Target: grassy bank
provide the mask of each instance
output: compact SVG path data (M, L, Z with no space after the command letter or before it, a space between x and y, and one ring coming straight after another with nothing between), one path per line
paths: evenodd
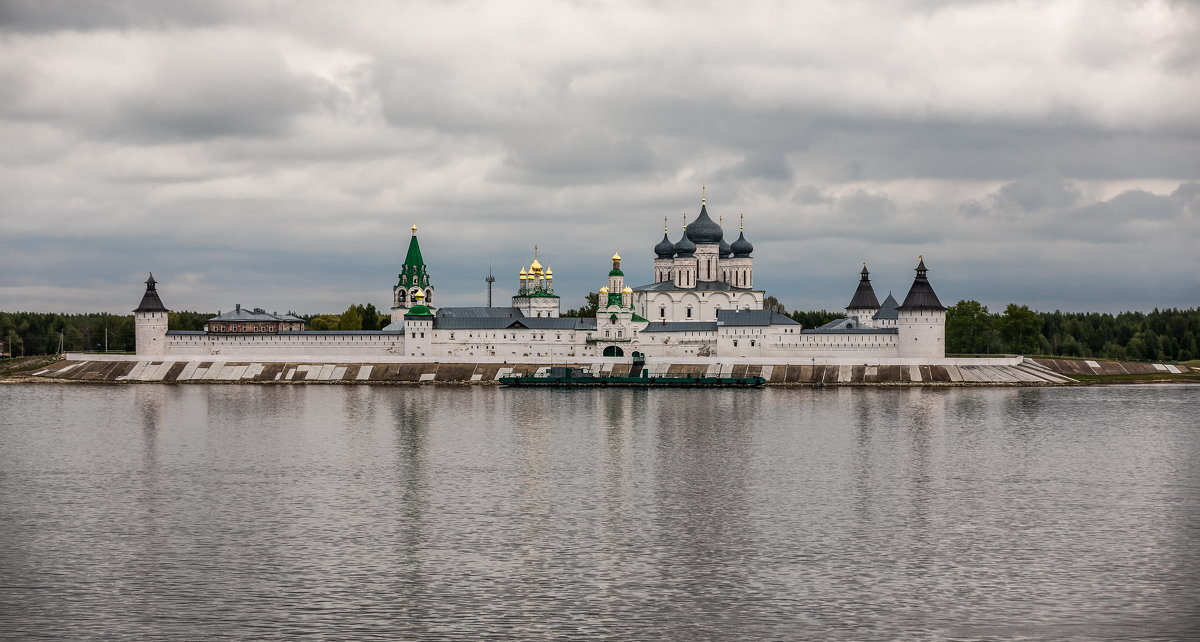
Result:
M5 359L0 359L0 378L23 376L45 367L47 365L59 361L59 355L37 355L33 356L17 357Z

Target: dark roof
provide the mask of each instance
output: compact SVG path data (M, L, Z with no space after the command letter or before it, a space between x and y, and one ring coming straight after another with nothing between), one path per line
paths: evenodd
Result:
M139 305L133 312L164 312L168 311L163 304L156 290L156 282L151 272L146 283L146 290Z
M708 214L705 205L702 200L702 207L700 212L696 219L686 227L686 237L691 241L697 244L705 243L710 244L720 243L723 237L723 232L719 224L712 220Z
M861 275L861 279L851 301L846 309L861 309L865 308L874 309L878 309L880 306L869 279L869 272L865 263L864 263Z
M688 322L650 322L641 332L712 332L717 330L717 322L714 321L710 322L696 321Z
M899 307L899 311L932 310L946 311L946 309L940 302L927 279L927 269L921 257L919 264L915 270L917 274L903 304Z
M255 308L251 310L246 309L237 304L234 311L226 312L209 319L207 322L275 322L279 321L296 322L303 322L303 320L291 315L282 315L267 313L261 308Z
M322 330L320 331L281 331L276 334L283 335L386 335L403 334L403 330Z
M787 316L771 310L717 310L717 321L719 325L730 326L758 326L781 325L800 325L798 322Z
M403 334L403 331L386 331L382 330L378 331L366 330L328 330L326 331L282 331L275 334L282 335L384 335ZM209 335L210 333L203 331L192 331L168 330L167 335L187 336L200 335ZM239 335L230 335L223 333L219 333L214 336L241 336Z
M679 258L691 258L696 250L696 245L689 239L686 228L685 228L683 237L674 245L674 250Z
M753 251L753 245L744 237L744 230L739 233L739 237L730 247L735 257L749 257Z
M893 320L898 318L898 314L897 309L899 305L890 291L888 296L873 317L873 319L878 319Z
M719 246L719 256L722 258L727 258L731 256L733 252L729 243L722 237Z
M868 328L862 327L825 329L821 328L806 330L802 330L800 334L898 334L898 328Z
M845 317L841 317L811 330L828 330L851 329L860 328L861 324L853 319Z
M439 317L435 318L434 326L439 329L470 330L483 330L522 329L594 330L596 326L596 317L522 317L517 318L499 317Z
M645 291L649 292L658 291L675 291L679 290L698 291L755 291L751 288L740 288L722 281L704 282L706 281L697 282L696 287L692 288L680 288L672 281L666 281L664 282L656 283L633 287L633 291Z
M898 328L886 328L882 329L866 327L854 319L848 318L839 318L814 329L802 330L802 333L813 334L894 334L898 332Z
M437 310L436 315L439 319L447 317L490 318L519 318L524 316L523 312L518 308L514 307L507 307L465 306L463 307L444 307Z
M675 251L675 245L670 240L665 230L664 233L664 238L654 247L654 251L658 258L673 258Z

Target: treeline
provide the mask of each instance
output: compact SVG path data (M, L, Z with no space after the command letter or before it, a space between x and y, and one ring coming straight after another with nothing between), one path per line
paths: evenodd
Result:
M1009 304L1002 313L993 313L977 301L963 300L948 308L946 323L946 352L954 354L994 354L1009 353L1151 361L1188 361L1200 358L1200 309L1156 309L1151 312L1093 313L1037 312L1023 305ZM24 312L0 312L0 341L4 342L3 352L16 356L54 354L63 351L98 351L131 352L136 349L133 316L102 313L70 314ZM309 330L380 330L390 322L390 315L379 312L373 304L354 304L341 314L302 315ZM816 328L845 314L825 310L787 312L777 300L768 296L766 307L788 315L806 328ZM202 330L205 322L216 314L185 311L169 313L169 327L174 330ZM583 307L566 311L563 316L594 316L599 297L592 293L585 298Z
M1151 312L1098 313L1037 312L1023 305L1009 304L1002 313L993 313L977 301L963 300L948 308L946 323L947 353L1010 353L1152 361L1189 361L1200 357L1200 309L1156 309Z
M0 340L5 344L2 352L15 356L56 354L60 351L97 351L134 352L135 334L133 316L102 313L69 314L26 312L0 312ZM177 330L202 330L205 322L215 314L183 311L168 313L169 328Z
M341 330L380 330L390 323L390 315L380 313L373 304L356 304L348 307L346 311L339 315L330 314L314 315L299 315L305 320L307 329L320 331Z

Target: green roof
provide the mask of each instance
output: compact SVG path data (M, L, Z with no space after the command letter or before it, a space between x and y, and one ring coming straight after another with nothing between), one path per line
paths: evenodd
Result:
M635 313L635 314L632 315L632 320L635 322L648 322L648 320Z
M430 316L433 314L428 307L423 304L419 304L412 307L404 316Z
M610 271L609 276L624 276L622 271L619 269L614 269Z
M424 263L418 240L414 232L411 238L407 253L405 260L405 266L423 266Z
M551 298L560 298L558 295L551 293L543 291L536 291L525 295L530 297Z

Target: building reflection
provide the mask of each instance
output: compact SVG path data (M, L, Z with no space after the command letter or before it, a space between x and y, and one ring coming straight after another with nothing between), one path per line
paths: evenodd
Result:
M683 390L666 393L652 422L657 425L656 463L653 519L661 574L669 578L670 595L662 596L664 608L686 617L703 611L711 618L745 618L751 615L740 610L730 596L751 594L752 560L755 555L752 492L755 469L753 454L753 435L760 407L753 391Z

